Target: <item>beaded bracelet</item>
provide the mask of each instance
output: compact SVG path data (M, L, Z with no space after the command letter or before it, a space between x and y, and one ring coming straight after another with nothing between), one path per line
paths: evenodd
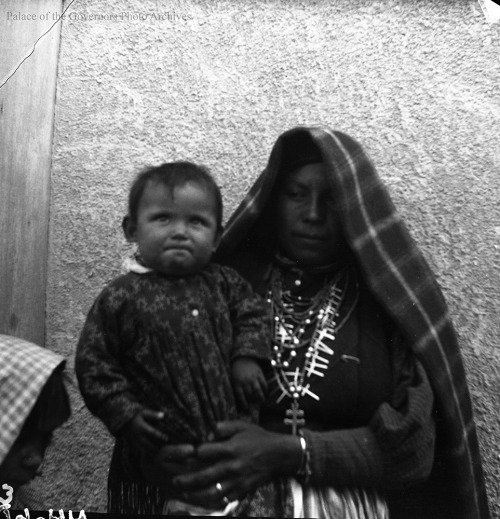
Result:
M311 475L310 460L310 452L308 448L307 443L303 435L299 432L299 438L301 446L302 451L301 456L301 461L296 476L300 480L302 484L308 484Z

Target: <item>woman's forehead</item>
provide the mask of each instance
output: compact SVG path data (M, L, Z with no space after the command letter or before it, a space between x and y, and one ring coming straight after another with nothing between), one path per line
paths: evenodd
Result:
M297 169L288 174L283 180L283 184L293 185L291 184L302 185L306 187L316 187L324 189L330 189L331 185L326 174L326 166L322 163L311 163L313 164L308 164Z

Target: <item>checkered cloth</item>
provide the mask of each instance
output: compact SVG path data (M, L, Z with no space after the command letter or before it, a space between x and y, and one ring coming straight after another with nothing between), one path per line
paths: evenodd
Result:
M0 465L18 436L25 421L34 406L43 387L56 367L64 362L63 358L50 351L21 339L0 334Z
M278 175L300 164L300 153L311 154L311 144L319 150L331 182L345 236L367 285L405 335L427 372L435 394L437 412L439 456L449 468L449 486L455 490L454 496L459 503L460 515L454 518L473 519L487 519L489 515L478 444L472 413L470 398L458 344L445 301L433 274L396 211L387 191L366 154L358 143L345 134L322 128L294 128L280 136L273 149L267 167L229 221L218 251L218 258L228 258L242 251L247 251L273 254L276 240L271 222L273 207L269 204ZM309 143L309 151L303 151L305 142Z

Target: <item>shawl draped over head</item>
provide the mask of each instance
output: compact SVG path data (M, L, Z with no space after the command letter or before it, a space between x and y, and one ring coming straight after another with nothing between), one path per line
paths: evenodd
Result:
M275 253L277 231L272 226L273 197L279 177L307 163L322 161L332 187L345 238L366 285L402 332L426 370L434 391L436 404L437 442L436 465L446 466L446 483L458 505L462 519L487 519L489 514L478 443L472 413L472 408L458 343L443 295L427 263L406 229L373 165L360 145L354 140L341 132L315 127L299 127L282 134L274 146L266 168L228 222L217 255L218 260L224 262L238 256L243 251L270 259ZM314 156L319 152L319 160Z
M21 339L0 334L0 466L6 457L29 417L29 425L36 428L41 432L50 432L66 421L70 413L68 397L62 381L60 374L65 362L62 357L48 350ZM31 414L35 408L38 412Z

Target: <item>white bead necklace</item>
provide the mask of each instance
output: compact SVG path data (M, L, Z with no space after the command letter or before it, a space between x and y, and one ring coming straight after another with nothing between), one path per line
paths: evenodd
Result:
M295 297L288 291L284 292L278 271L274 271L267 301L271 307L274 328L273 337L272 365L276 382L280 392L276 400L277 404L287 397L292 400L290 408L286 412L285 425L291 426L293 434L298 434L298 429L305 425L304 411L300 408L299 399L306 396L319 401L319 397L310 389L314 377L323 377L329 365L330 357L335 353L331 347L338 329L336 319L339 315L338 311L343 301L348 281L348 271L342 271L312 298ZM307 348L302 366L290 367L297 355L297 350L306 346ZM310 340L304 339L306 331L314 326Z

